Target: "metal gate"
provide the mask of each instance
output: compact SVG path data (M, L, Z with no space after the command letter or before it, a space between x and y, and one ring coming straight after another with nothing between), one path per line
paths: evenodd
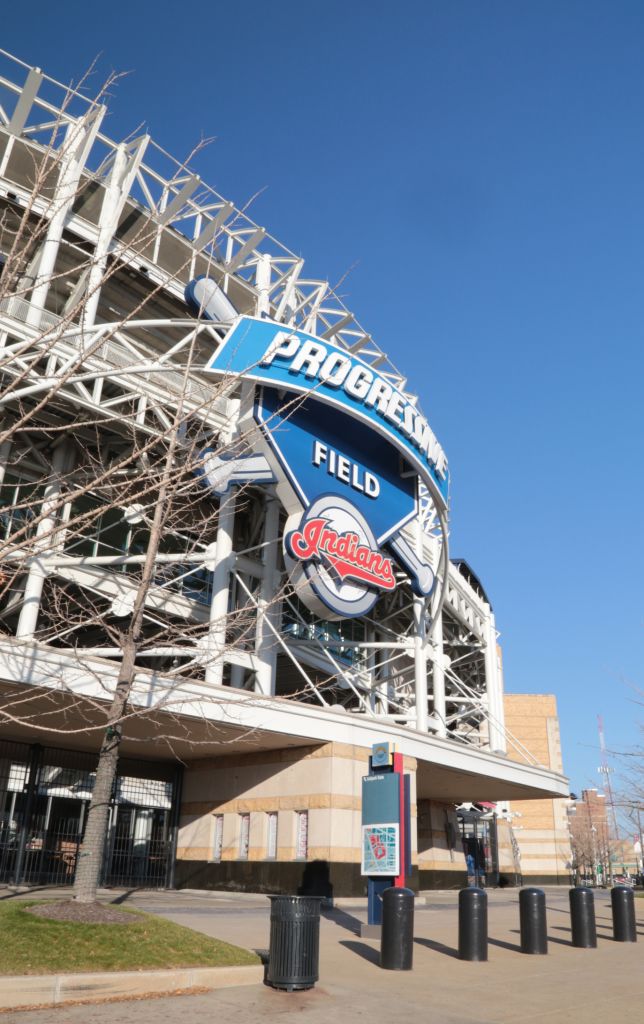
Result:
M33 885L68 885L73 882L78 852L83 836L87 810L94 782L96 755L4 741L0 743L0 882ZM158 763L121 759L112 797L101 881L103 885L153 888L172 887L173 883L180 777L180 767L173 763Z
M461 805L457 810L468 874L477 886L497 886L499 879L497 831L495 814L489 811L480 811L473 806L471 810L464 810Z

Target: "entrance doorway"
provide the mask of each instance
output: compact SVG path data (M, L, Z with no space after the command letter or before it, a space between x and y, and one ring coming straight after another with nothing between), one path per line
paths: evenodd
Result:
M498 885L499 875L497 834L496 827L496 818L493 812L480 810L474 804L468 807L460 806L457 811L467 868L469 883L481 887Z

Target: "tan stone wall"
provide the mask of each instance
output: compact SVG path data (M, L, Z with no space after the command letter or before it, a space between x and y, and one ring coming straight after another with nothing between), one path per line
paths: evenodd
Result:
M369 750L344 744L331 744L203 759L190 764L185 771L177 855L182 860L209 861L214 858L215 816L223 815L222 861L267 859L268 839L268 812L277 812L278 818L276 861L296 860L297 812L308 811L308 860L325 860L330 862L359 863L361 850L361 779L368 771ZM411 777L412 855L416 859L415 759L405 757L404 767ZM250 825L248 858L240 858L242 814L250 814Z
M465 871L465 861L457 816L454 805L427 800L418 800L418 866L421 871L461 872Z
M524 876L550 876L567 882L570 874L571 852L566 809L567 800L546 800L511 801L512 825L521 855L521 870ZM563 760L555 695L506 694L504 699L506 726L509 731L542 765L563 774ZM529 761L529 757L509 744L508 755L512 760Z

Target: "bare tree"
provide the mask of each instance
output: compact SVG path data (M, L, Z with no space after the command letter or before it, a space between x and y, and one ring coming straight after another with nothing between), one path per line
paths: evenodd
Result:
M39 732L101 736L96 775L76 872L74 896L83 903L95 900L101 871L110 806L123 736L138 718L154 715L160 736L169 746L190 734L183 714L191 702L222 699L203 683L223 682L223 656L233 650L252 650L258 636L258 617L269 620L271 608L259 604L252 585L241 591L231 615L226 603L213 613L209 598L217 570L217 535L220 518L233 503L250 509L266 500L251 488L239 488L215 498L200 483L204 447L218 458L244 449L248 439L230 425L239 400L236 381L215 382L203 375L204 358L221 337L214 325L177 321L164 329L154 321L162 286L146 281L132 296L128 275L137 278L130 257L98 246L91 250L65 234L69 211L97 187L92 174L73 174L74 161L101 102L100 94L75 132L69 128L62 146L55 140L33 160L30 198L20 206L9 198L0 214L0 244L5 257L0 287L0 307L25 324L22 331L2 333L0 357L0 483L2 487L0 522L0 633L23 645L42 645L64 652L94 684L80 693L63 671L35 693L21 685L5 691L0 700L0 720ZM106 293L120 295L124 307L115 321L96 324L99 301ZM138 231L128 238L128 251L142 249L156 237L157 227L143 219ZM114 671L101 673L89 656L97 652ZM261 556L261 537L248 553ZM190 614L201 600L202 615Z

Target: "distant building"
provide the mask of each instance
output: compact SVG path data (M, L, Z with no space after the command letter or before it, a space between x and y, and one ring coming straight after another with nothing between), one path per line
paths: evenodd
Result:
M593 788L582 791L581 798L571 802L569 808L569 823L577 880L592 884L611 884L615 876L633 876L638 873L638 859L636 847L637 837L622 838L616 835L605 794Z
M541 799L537 800L513 800L507 805L513 836L520 858L520 868L523 884L569 884L571 876L572 854L567 815L568 800L564 799ZM508 743L508 756L513 759L543 766L558 773L563 773L563 765L556 697L550 694L506 694L504 698L505 718L508 735L514 739ZM512 861L509 869L516 870Z

